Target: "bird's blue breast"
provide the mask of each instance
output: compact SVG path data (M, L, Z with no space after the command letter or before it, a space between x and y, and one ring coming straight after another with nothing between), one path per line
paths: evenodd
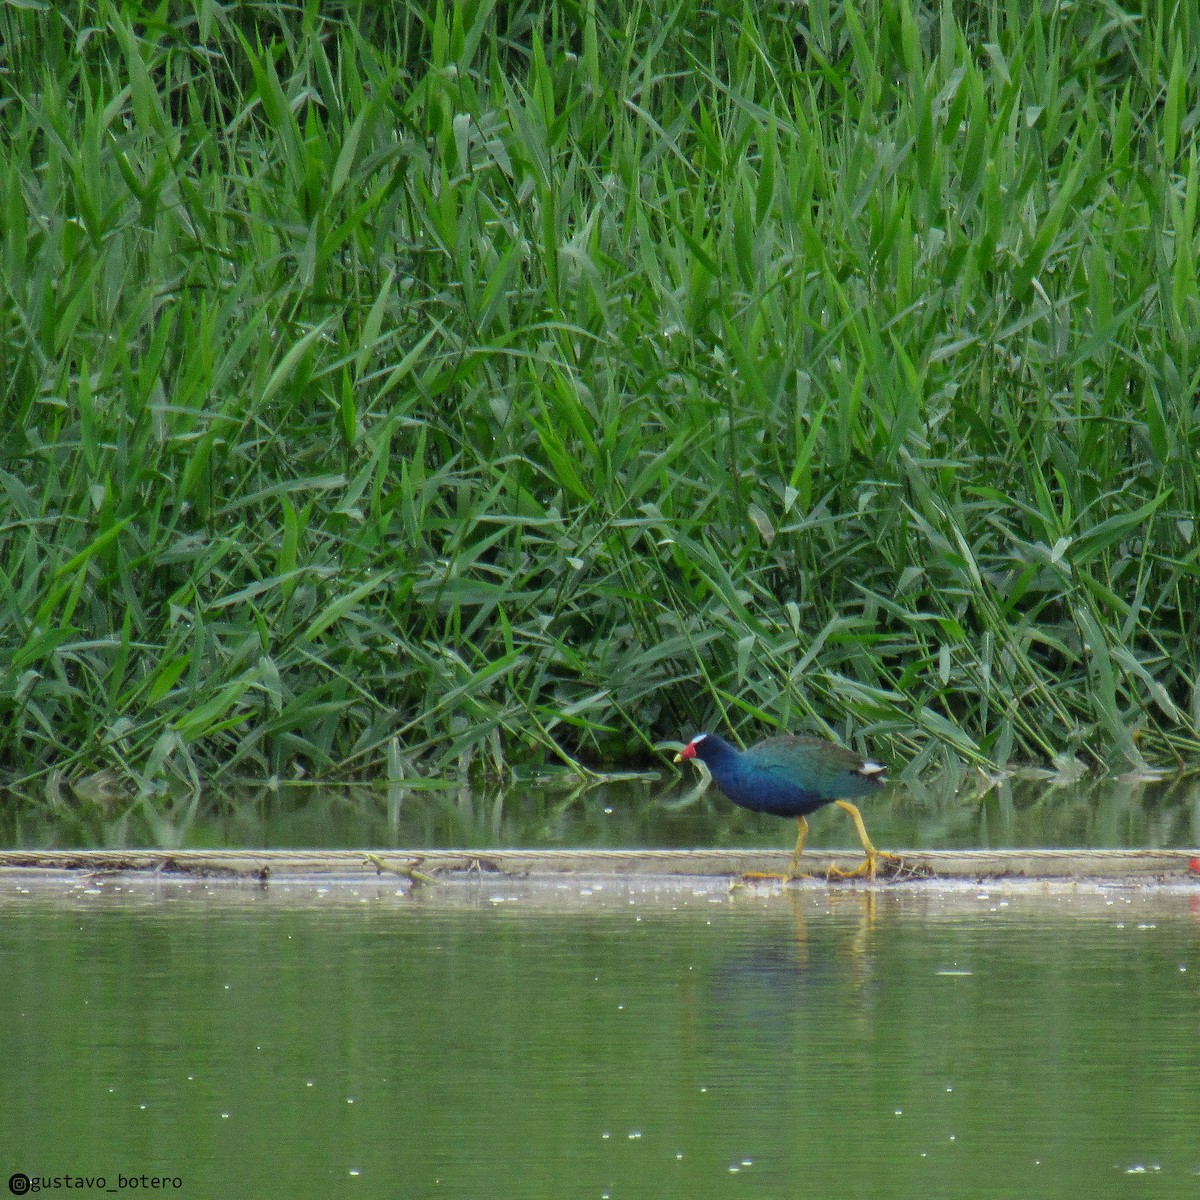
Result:
M732 771L713 770L713 778L721 792L731 801L750 810L779 816L796 817L808 814L828 803L836 797L798 786L784 771L760 768L738 769L736 765Z

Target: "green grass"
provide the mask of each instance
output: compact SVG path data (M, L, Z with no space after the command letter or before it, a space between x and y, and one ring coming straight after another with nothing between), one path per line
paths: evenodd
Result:
M596 765L648 760L659 742L722 726L752 739L773 726L825 730L899 763L1188 760L1200 745L1198 148L1200 9L1180 4L925 3L445 5L25 2L0 9L0 390L0 772L8 781L112 769L144 788L232 775L403 776L565 759Z

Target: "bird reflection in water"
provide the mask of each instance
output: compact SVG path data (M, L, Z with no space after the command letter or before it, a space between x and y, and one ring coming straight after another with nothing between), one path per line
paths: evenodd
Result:
M879 912L879 894L872 890L816 894L791 890L770 895L769 911L781 901L788 906L787 920L767 919L735 951L716 966L710 979L710 1010L722 1024L728 1018L743 1026L748 1023L825 1019L826 1015L842 1020L871 1009L879 984L875 950L875 935ZM762 899L758 889L741 889L744 902Z

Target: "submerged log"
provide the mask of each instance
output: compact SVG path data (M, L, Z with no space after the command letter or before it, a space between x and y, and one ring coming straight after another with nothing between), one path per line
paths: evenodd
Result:
M787 851L734 849L658 850L630 849L446 849L434 850L291 851L286 850L0 850L0 872L162 873L177 876L238 878L262 882L274 877L332 877L354 880L388 871L418 882L489 876L524 878L563 876L738 876L752 872L785 871L791 855ZM1018 850L909 850L899 852L902 865L881 882L929 879L1014 879L1152 881L1195 881L1200 886L1200 873L1191 864L1200 854L1197 850L1142 850L1022 849ZM820 880L831 866L854 866L861 856L858 851L806 851L802 865L810 877ZM830 887L860 885L831 880Z

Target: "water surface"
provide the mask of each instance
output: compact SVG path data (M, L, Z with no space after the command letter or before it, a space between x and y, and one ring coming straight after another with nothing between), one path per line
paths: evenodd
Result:
M478 1197L1007 1196L1189 1196L1200 1193L1200 897L1096 890L1049 899L965 889L725 891L715 885L597 882L444 884L409 895L386 879L356 885L272 884L262 889L126 878L32 887L4 880L0 892L0 1056L8 1076L0 1098L0 1174L161 1174L182 1180L181 1195Z
M795 823L736 808L711 788L701 792L694 779L668 775L613 782L581 782L566 770L502 787L474 787L430 779L413 784L343 787L288 785L207 789L197 794L134 796L81 785L78 794L10 797L0 805L0 846L23 848L241 848L640 847L647 848L792 846ZM966 774L896 784L861 805L872 836L880 847L919 849L1076 848L1186 848L1200 846L1200 778L1189 776L1153 781L1132 777L1091 779L1057 787L1045 778L1008 779L984 789L975 775ZM844 814L827 807L811 817L813 848L857 847L857 840Z

